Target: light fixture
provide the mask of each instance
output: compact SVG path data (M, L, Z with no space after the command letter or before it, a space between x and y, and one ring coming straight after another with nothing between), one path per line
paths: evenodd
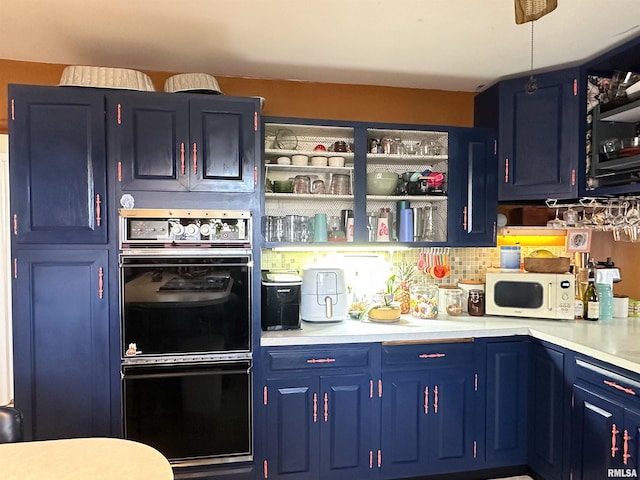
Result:
M525 89L527 93L532 94L536 92L538 87L537 82L533 74L534 40L534 21L549 13L557 8L557 0L514 0L515 14L516 24L531 23L531 33L530 68L531 74L529 79L526 84Z

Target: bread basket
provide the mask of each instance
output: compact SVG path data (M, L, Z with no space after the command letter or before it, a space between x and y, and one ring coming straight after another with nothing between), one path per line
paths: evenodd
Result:
M87 66L66 66L62 73L59 86L74 86L91 87L148 91L155 91L153 83L150 77L142 72L135 70L120 68Z
M165 82L164 88L165 92L173 93L178 92L208 93L211 94L223 94L216 79L211 75L203 73L185 73L171 76Z
M547 258L524 257L524 270L533 273L567 273L570 268L570 258L566 257Z

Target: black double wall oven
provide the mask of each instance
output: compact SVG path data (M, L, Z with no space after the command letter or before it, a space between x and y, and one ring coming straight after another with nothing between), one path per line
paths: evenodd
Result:
M175 467L246 461L253 460L253 424L251 403L252 373L251 311L253 263L251 245L251 214L244 211L178 210L152 210L126 209L120 211L120 291L124 437L153 446L164 454Z

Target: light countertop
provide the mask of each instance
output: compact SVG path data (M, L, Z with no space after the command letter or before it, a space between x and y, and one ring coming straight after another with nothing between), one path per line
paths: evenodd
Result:
M296 330L262 332L260 346L283 346L401 341L440 340L474 337L504 337L518 335L528 335L618 366L640 374L640 318L617 318L592 322L581 320L544 320L532 318L515 318L492 316L475 317L469 316L448 317L443 315L436 319L421 319L408 315L403 315L399 322L390 324L353 320L323 324L302 322L302 329Z

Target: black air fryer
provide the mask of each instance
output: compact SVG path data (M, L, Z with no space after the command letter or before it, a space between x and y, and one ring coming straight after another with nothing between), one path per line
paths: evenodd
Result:
M300 329L300 307L302 278L295 274L289 273L281 273L262 271L262 280L261 323L262 330L279 330Z

